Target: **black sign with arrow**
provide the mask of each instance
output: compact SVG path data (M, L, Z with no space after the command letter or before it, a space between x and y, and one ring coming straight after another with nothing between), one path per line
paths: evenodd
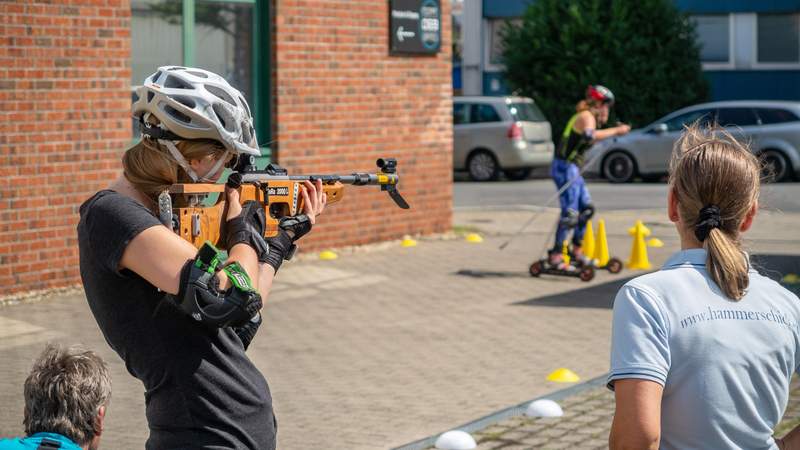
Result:
M390 0L390 53L410 53L435 54L440 50L441 40L441 15L440 0Z

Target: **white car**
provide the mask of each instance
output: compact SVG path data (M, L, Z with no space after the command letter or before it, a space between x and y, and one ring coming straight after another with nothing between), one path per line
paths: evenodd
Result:
M737 138L750 143L751 150L763 159L766 169L774 181L784 181L793 178L800 168L800 102L758 101L727 101L700 104L678 110L643 128L634 130L626 135L598 142L585 155L585 172L589 175L599 175L615 183L631 182L637 175L643 178L658 177L667 173L673 147L685 126L699 120L703 123L717 122Z

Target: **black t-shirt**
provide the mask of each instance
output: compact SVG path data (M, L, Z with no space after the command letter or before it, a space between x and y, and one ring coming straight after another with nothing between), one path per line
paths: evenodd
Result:
M146 415L150 430L146 449L274 449L276 428L269 389L266 380L245 354L242 343L231 328L210 330L182 313L167 295L133 272L118 266L125 248L137 234L148 228L162 225L153 214L133 199L110 190L97 192L80 207L80 221L77 228L80 253L80 271L88 303L97 322L108 343L123 359L129 372L143 382L145 389Z

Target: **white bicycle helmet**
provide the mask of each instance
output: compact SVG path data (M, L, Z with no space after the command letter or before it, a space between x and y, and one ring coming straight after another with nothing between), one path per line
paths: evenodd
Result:
M217 140L233 153L260 156L251 113L244 96L221 76L203 69L178 66L162 66L144 81L143 85L136 89L132 108L133 116L140 121L142 132L156 139L168 142L176 140L207 139ZM154 116L159 122L159 126L152 126L148 120L148 115ZM168 145L171 151L174 145Z

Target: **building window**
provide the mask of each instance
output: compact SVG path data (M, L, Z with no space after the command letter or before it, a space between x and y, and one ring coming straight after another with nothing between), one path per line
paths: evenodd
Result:
M258 139L261 144L267 143L270 135L268 57L260 54L258 49L269 50L268 33L257 30L269 28L255 26L259 21L266 22L266 1L256 0L131 0L132 76L132 86L137 86L159 66L168 65L182 65L202 68L218 74L243 93L254 115Z
M757 63L795 64L800 63L800 14L758 14L757 19Z
M490 51L489 60L492 65L502 64L503 50L502 32L507 25L516 26L522 26L522 19L493 19L489 21L490 31L490 40L489 47Z
M705 63L727 64L731 62L730 15L694 15L691 20L695 23L698 40L701 49L700 53L701 61Z

